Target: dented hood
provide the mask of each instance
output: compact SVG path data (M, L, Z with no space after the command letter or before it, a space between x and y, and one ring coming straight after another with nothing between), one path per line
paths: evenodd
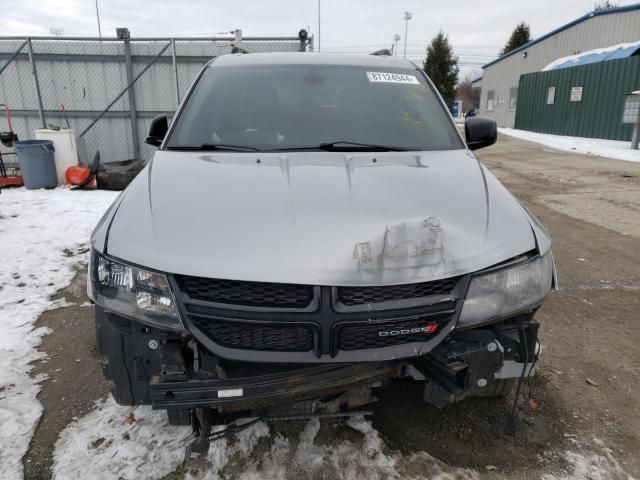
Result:
M414 153L341 153L309 152L258 154L160 151L130 186L93 235L94 248L138 265L166 272L227 279L324 285L377 285L427 281L476 271L536 248L529 216L516 199L466 150Z

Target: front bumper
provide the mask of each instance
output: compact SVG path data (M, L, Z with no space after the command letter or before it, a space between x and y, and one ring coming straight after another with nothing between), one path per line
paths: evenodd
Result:
M526 376L533 373L530 367L537 355L535 347L538 326L530 313L483 328L454 333L429 353L397 361L345 363L305 364L286 363L280 364L238 362L220 358L203 348L194 338L148 327L96 307L97 336L99 351L106 359L103 365L104 375L114 383L113 394L118 403L126 405L149 404L154 408L172 411L209 407L226 412L251 410L318 399L336 398L349 392L363 391L385 379L408 377L426 381L425 401L440 407L474 394L481 394L505 378L520 377L526 362L529 366ZM530 332L526 335L527 347L523 348L522 331Z
M282 402L292 403L337 395L347 390L356 389L360 386L367 386L382 380L400 376L403 366L398 363L382 363L378 364L317 365L293 370L262 375L225 379L173 381L163 381L158 377L152 378L149 384L151 403L155 409L174 409L195 408L205 406L213 408L223 408L227 411L233 411L266 407Z

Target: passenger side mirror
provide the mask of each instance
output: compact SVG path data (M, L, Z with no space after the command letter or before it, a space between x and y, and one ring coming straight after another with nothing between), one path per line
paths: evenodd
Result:
M484 117L472 116L474 117L467 117L465 121L465 136L467 147L471 150L487 147L495 143L497 139L497 123L492 119Z
M149 136L146 138L145 143L156 147L161 145L164 138L168 130L168 120L167 115L163 114L152 119L149 131Z

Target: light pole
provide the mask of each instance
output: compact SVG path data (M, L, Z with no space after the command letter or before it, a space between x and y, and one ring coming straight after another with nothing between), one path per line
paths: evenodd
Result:
M399 34L396 33L393 38L393 40L395 44L395 46L393 50L394 52L394 56L397 56L397 53L398 43L401 38Z
M102 38L101 31L100 17L98 4L98 0L95 0L95 6L96 10L97 22L98 28L99 38Z
M404 13L405 26L404 47L404 58L406 58L407 42L408 22L408 21L412 19L412 15L410 12L406 11Z
M317 47L317 51L320 52L321 50L321 41L320 37L321 27L321 0L318 0L318 33L317 37L318 37Z

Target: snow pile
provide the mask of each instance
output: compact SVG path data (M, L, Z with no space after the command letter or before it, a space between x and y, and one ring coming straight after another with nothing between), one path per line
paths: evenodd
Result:
M559 474L548 474L541 476L542 480L581 480L585 479L596 480L634 480L632 476L628 474L612 456L609 450L605 448L603 454L595 454L595 453L584 455L569 451L565 452L564 457L568 465L566 472Z
M555 60L544 67L541 71L547 71L559 68L567 68L575 65L587 57L594 57L592 61L606 61L607 59L624 58L631 56L632 52L640 48L640 41L618 44L602 48L595 49L583 52L575 55L566 56ZM623 54L622 50L628 50L628 53Z
M36 398L42 378L30 378L30 362L43 358L44 354L35 351L45 333L45 329L35 329L33 325L40 314L57 305L48 298L70 282L74 275L74 267L85 250L90 233L102 214L116 197L113 192L68 191L64 189L31 191L23 189L2 190L0 197L0 251L2 255L2 267L0 271L0 383L0 478L7 480L22 478L22 460L43 409Z
M189 460L175 476L189 480L219 480L225 478L237 478L241 480L283 480L288 478L385 479L474 480L479 477L475 471L450 467L423 452L407 456L389 450L370 423L362 418L348 420L347 424L362 434L358 442L343 441L329 445L320 445L315 442L321 425L318 419L310 419L297 439L290 440L279 434L272 436L266 423L258 422L237 434L213 442L205 460ZM131 478L157 479L177 470L184 462L185 449L192 439L190 427L172 427L167 424L164 412L153 411L148 407L120 407L110 398L81 420L74 422L63 431L56 445L53 470L55 479L94 478L108 479ZM260 439L265 439L259 449Z
M256 439L268 436L268 431L249 432L230 446L216 443L208 458L210 466L197 470L191 469L186 478L190 480L215 480L226 477L244 480L257 480L267 478L271 480L324 478L349 479L359 478L374 479L393 479L466 480L479 478L473 470L452 468L423 452L407 456L389 450L369 421L359 418L350 419L346 424L361 433L361 438L357 443L346 440L328 445L320 445L315 441L321 426L317 417L308 422L295 443L277 433L270 441L270 447L260 455L254 449Z
M508 128L499 128L499 132L506 135L533 142L538 143L560 150L621 160L636 162L640 162L640 150L632 150L630 147L630 142L565 136L546 134Z
M55 479L65 480L102 478L147 479L160 478L174 471L184 461L185 449L191 437L191 428L169 426L165 411L154 411L148 406L134 408L117 405L110 395L107 400L98 404L95 410L86 416L68 426L61 434L56 444L53 471Z

